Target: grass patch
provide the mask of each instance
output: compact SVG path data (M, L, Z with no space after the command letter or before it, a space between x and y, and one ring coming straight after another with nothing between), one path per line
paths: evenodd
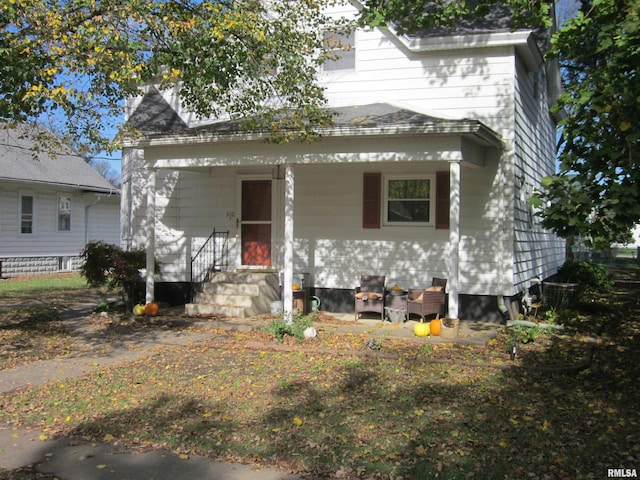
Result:
M65 308L75 303L94 299L97 290L89 288L83 278L77 273L15 277L0 281L0 371L33 362L67 355L73 345L73 340L60 321L60 312Z
M89 288L85 280L77 273L67 273L63 274L41 275L14 277L0 280L0 306L10 304L15 304L28 301L33 302L46 302L50 300L56 300L63 303L77 301L81 301L83 294L96 290Z
M59 320L59 309L53 305L39 305L14 308L8 311L4 311L0 317L0 371L39 360L54 358L68 353L73 345L73 340Z

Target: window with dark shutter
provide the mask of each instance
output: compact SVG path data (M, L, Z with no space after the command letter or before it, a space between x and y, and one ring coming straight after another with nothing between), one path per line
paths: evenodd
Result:
M449 229L450 227L449 219L450 203L450 190L449 171L440 171L436 173L436 216L435 229Z
M379 229L381 225L381 181L382 177L380 173L364 173L363 180L363 213L362 217L363 223L363 228L368 229Z

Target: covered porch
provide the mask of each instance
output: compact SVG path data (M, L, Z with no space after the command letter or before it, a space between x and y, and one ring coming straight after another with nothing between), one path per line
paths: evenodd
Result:
M308 143L269 144L266 133L245 133L232 128L231 121L190 129L179 129L169 134L147 134L130 145L126 153L144 161L146 181L146 238L147 259L146 300L154 300L157 277L152 274L160 245L156 238L166 204L166 176L185 174L236 179L234 191L199 192L212 198L217 195L234 196L233 207L225 212L235 246L231 269L272 269L280 274L283 286L293 285L296 272L309 271L314 288L322 290L350 290L361 273L387 273L388 279L407 283L406 287L416 287L435 274L448 278L448 317L459 318L461 229L465 222L460 200L463 196L462 175L467 172L476 177L493 177L501 156L502 142L498 134L475 120L444 120L382 104L337 109L335 126L322 132L322 140ZM377 210L378 224L368 224L365 197L367 174L377 174L383 183L389 178L428 178L432 187L429 223L418 227L385 225L384 197ZM273 201L271 206L269 258L250 259L243 245L243 226L252 224L259 225L262 220L247 220L242 212L243 181L263 180L269 183ZM291 318L294 292L289 288L282 288L285 317ZM345 226L336 214L341 208L350 212L349 225ZM424 244L435 247L430 255L416 252L425 252ZM446 178L446 187L436 188L436 182ZM363 218L355 225L356 213ZM340 206L341 191L346 203ZM370 256L377 250L376 259Z

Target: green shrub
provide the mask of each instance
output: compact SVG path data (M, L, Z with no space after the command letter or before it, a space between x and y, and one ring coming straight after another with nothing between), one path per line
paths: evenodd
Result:
M267 332L275 336L278 341L282 341L287 336L292 336L298 341L304 340L304 332L308 327L312 326L315 315L313 314L307 316L299 315L293 318L291 325L285 321L284 317L280 317L273 319L271 323L267 328Z
M611 280L606 271L603 265L585 261L568 261L558 270L558 280L562 282L571 283L577 283L579 286L580 293L590 292L591 293L603 293L611 290L612 284Z
M144 249L137 249L126 251L117 246L100 241L88 242L81 254L83 262L80 268L80 273L87 281L91 287L97 287L106 286L110 289L122 289L123 300L128 307L132 307L135 302L135 295L136 287L142 283L142 278L139 271L146 266L146 254Z

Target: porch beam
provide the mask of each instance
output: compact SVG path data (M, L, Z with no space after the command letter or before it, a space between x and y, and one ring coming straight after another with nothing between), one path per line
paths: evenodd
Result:
M283 291L283 311L285 322L291 324L293 320L293 293L292 289L293 281L293 258L294 226L294 206L295 180L294 169L292 165L288 164L285 167L285 182L284 219L284 260Z
M449 251L449 278L448 283L449 287L448 308L448 312L447 316L450 318L458 318L459 310L459 255L460 233L460 185L461 165L459 161L450 162L450 228Z
M155 294L155 233L156 211L155 205L156 191L156 179L157 173L156 169L150 169L148 173L147 182L147 200L146 223L146 292L145 297L146 303L154 302Z

